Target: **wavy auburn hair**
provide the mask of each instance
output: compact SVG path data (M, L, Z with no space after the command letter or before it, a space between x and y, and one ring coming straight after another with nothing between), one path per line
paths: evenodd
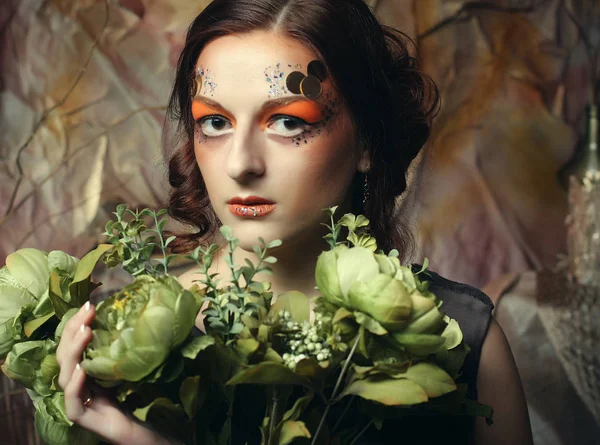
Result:
M353 186L353 211L361 212L371 220L371 229L381 249L397 248L404 255L411 245L409 231L395 219L395 198L405 191L407 170L429 136L431 120L439 105L438 91L432 80L418 70L416 60L409 53L408 44L411 40L401 32L380 24L362 0L213 0L191 24L179 59L168 111L169 117L177 122L182 143L169 162L169 181L172 188L169 205L169 215L196 228L196 232L182 235L173 243L175 252L191 250L213 234L219 223L212 207L194 155L194 122L191 111L190 87L198 57L205 46L217 37L260 30L270 30L290 36L313 49L327 66L335 85L347 104L360 143L369 151L372 169L368 172L369 196L366 205L362 204L362 184L364 176L357 173Z

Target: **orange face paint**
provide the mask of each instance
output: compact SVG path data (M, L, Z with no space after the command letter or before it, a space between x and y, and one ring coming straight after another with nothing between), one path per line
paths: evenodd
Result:
M321 107L313 101L309 100L298 100L287 105L270 108L260 117L260 126L263 130L267 125L270 118L274 115L289 115L301 119L310 124L314 124L323 120L324 116Z
M194 120L198 121L204 117L217 114L222 115L228 119L235 126L235 120L231 114L221 107L217 105L214 105L207 103L200 99L195 99L192 103L191 109Z

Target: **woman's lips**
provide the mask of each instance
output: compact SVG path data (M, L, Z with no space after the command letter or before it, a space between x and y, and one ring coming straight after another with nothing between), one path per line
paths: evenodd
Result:
M246 198L233 198L228 203L230 212L236 216L247 218L256 218L265 216L273 211L275 207L275 203L260 197L253 196Z
M275 207L275 204L257 204L253 205L235 204L229 204L229 208L230 212L237 216L241 217L252 218L256 218L265 216L273 211Z

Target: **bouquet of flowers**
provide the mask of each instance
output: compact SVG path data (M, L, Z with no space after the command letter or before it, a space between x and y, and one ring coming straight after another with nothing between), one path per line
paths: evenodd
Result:
M95 385L111 393L122 409L166 436L187 444L228 444L236 434L248 443L285 445L303 437L315 443L355 442L362 433L353 422L343 422L355 410L379 430L388 418L397 418L413 408L458 414L483 415L491 422L491 409L465 398L466 388L455 383L469 350L458 324L440 311L441 301L428 289L426 265L418 272L400 264L397 251L381 252L368 232L369 220L348 213L335 222L335 208L329 209L329 249L318 257L315 274L318 292L312 311L309 297L295 290L274 297L267 282L256 280L257 274L269 272L276 259L268 253L282 242L265 243L261 238L254 250L258 262L236 265L232 257L239 243L228 226L220 229L228 247L225 257L230 277L226 282L210 271L218 246L199 247L188 256L200 269L198 283L186 290L175 276L169 275L169 265L176 256L167 252L174 237L165 235L166 211L134 211L121 204L106 227L108 241L79 260L61 251L44 252L34 249L22 249L9 255L0 273L0 358L4 374L26 387L35 407L35 424L39 435L50 445L96 444L101 439L71 423L65 414L64 396L57 383L59 369L54 355L65 323L87 301L98 285L91 280L92 273L99 260L111 267L120 266L132 275L132 283L98 304L92 340L86 349L82 366ZM207 333L194 335L193 324L202 309Z

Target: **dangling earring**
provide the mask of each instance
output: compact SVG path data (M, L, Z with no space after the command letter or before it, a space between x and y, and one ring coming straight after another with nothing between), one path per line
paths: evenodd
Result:
M369 184L368 177L367 173L364 173L363 192L363 199L362 201L363 205L363 209L366 205L366 203L369 197Z

